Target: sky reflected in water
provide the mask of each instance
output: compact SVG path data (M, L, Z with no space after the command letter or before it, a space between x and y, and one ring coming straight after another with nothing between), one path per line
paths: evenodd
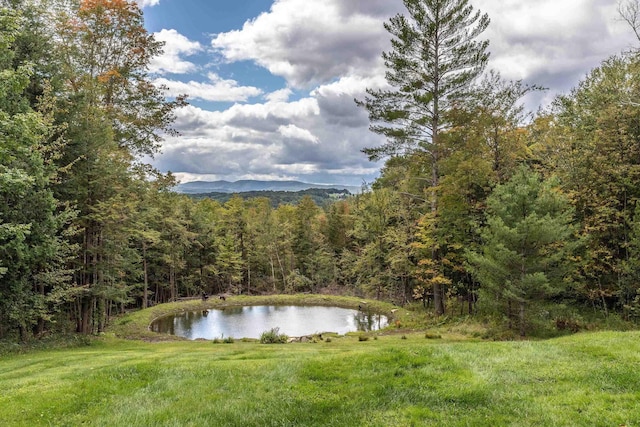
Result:
M180 336L190 339L211 339L228 337L239 338L259 338L262 333L273 328L278 327L281 333L291 336L300 336L326 332L334 332L340 334L355 331L372 331L386 327L388 321L386 316L346 308L315 306L244 306L193 312L180 313L158 319L151 325L152 331Z

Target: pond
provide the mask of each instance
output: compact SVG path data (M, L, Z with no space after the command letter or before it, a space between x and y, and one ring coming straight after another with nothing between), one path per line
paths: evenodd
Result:
M180 313L155 320L151 326L151 331L170 334L192 339L210 339L230 337L237 338L259 338L263 332L278 327L280 332L292 337L296 337L326 332L334 332L340 334L356 331L372 331L387 327L388 320L386 316L352 309L320 306L243 306L192 312Z

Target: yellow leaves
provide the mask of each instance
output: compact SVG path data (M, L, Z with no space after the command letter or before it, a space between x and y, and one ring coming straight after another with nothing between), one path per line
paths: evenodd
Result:
M101 9L114 10L120 9L121 10L126 10L132 7L131 3L125 0L82 0L80 6L79 11L82 13L91 13Z
M96 22L105 27L111 26L115 22L125 22L136 16L141 15L141 11L135 3L124 0L82 0L78 10L78 14L82 19Z
M413 288L413 298L417 300L421 300L427 297L431 293L427 289L420 285L418 285Z
M428 286L439 285L444 286L449 286L452 282L449 278L445 277L442 273L438 271L439 267L432 259L425 258L418 261L417 278L420 282Z
M99 5L97 4L103 3L103 1L97 0L83 0L82 2L81 0L79 11L84 13L94 9Z
M122 78L122 75L117 71L119 70L112 69L98 76L98 81L103 84L111 82L118 79Z
M70 17L65 23L63 29L66 32L72 33L77 32L84 31L86 30L86 26L82 21L75 17Z

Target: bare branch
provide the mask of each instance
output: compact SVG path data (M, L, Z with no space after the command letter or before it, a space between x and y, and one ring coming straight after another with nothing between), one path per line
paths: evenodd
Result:
M638 40L640 41L640 0L621 0L618 4L618 12L624 21L627 22L632 29Z

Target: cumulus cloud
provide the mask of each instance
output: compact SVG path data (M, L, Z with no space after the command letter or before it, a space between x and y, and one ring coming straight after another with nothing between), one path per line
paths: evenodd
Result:
M271 102L284 102L288 101L293 92L292 91L292 90L288 88L284 88L270 93L265 95L265 99Z
M199 82L193 81L185 82L163 78L159 78L154 81L155 85L166 87L165 94L170 97L175 97L181 94L187 94L190 99L203 100L217 102L235 102L246 101L252 97L261 95L264 92L258 88L250 86L239 86L237 81L224 79L214 73L208 73L208 82Z
M154 73L161 74L171 73L176 74L183 74L196 71L198 67L195 63L184 60L182 56L188 56L193 55L203 50L202 45L198 42L189 40L188 38L179 33L174 29L165 29L153 34L156 40L164 42L163 54L152 59L150 66L150 71Z
M268 102L260 104L236 104L224 111L208 111L192 105L178 111L175 126L181 132L181 137L168 137L165 142L163 153L157 157L155 163L159 168L180 173L182 178L192 179L200 174L207 174L228 179L281 179L285 177L316 182L340 182L359 185L364 177L370 182L381 166L370 163L360 151L364 147L380 144L377 136L367 132L368 121L361 121L359 128L347 129L332 120L332 114L327 113L314 96L298 100L287 102ZM325 100L322 104L331 105L331 100ZM351 99L351 108L357 108Z
M240 29L216 35L212 41L213 48L228 62L249 60L286 79L289 85L296 88L307 88L350 77L354 80L383 75L381 52L390 49L389 36L382 24L395 14L404 12L402 0L324 0L318 3L305 0L276 0L270 10L249 21ZM633 43L631 33L617 17L617 0L542 0L535 2L524 2L520 0L474 0L474 6L491 17L492 24L483 36L491 41L491 67L499 70L506 79L522 79L528 82L550 87L549 96L568 89L587 71L609 55L621 51Z
M156 164L160 169L178 172L180 177L191 180L200 175L220 179L299 179L315 182L342 182L356 185L375 176L381 165L369 162L361 150L366 147L380 146L383 138L370 132L367 112L355 105L354 98L363 99L367 88L384 88L386 84L381 56L382 51L390 49L389 36L382 24L395 14L403 11L402 0L275 0L270 10L245 23L243 28L215 35L210 43L216 55L227 63L250 61L285 79L287 88L267 91L213 74L204 82L177 82L166 79L158 81L170 87L171 93L188 93L195 99L241 102L220 111L212 111L190 106L178 112L176 126L183 136L168 138ZM508 79L522 79L528 83L550 87L545 99L535 102L547 102L557 93L569 90L592 68L605 58L634 44L633 35L616 17L616 0L542 0L527 3L520 0L471 0L475 7L490 14L492 23L483 37L491 40L491 66ZM174 60L189 56L188 50L177 50ZM308 92L300 99L295 99L293 89Z
M269 12L245 23L242 29L219 34L212 39L212 46L228 62L251 60L268 69L272 74L284 77L291 86L301 88L329 82L346 74L369 74L381 69L382 63L380 59L381 47L386 47L390 41L383 28L384 16L399 7L399 2L359 0L347 2L340 0L309 1L305 0L276 0ZM388 6L395 3L394 7Z
M278 127L278 133L284 137L284 138L315 143L319 142L318 138L309 131L305 129L300 128L292 124L285 126L283 125Z
M529 83L542 85L549 88L549 92L542 102L549 102L558 92L565 92L576 85L592 68L597 67L603 59L629 48L633 43L632 33L619 18L616 0L539 0L534 3L515 0L485 0L481 2L477 0L477 7L488 13L492 21L484 36L490 40L491 66L500 71L505 78L516 80L521 79Z

